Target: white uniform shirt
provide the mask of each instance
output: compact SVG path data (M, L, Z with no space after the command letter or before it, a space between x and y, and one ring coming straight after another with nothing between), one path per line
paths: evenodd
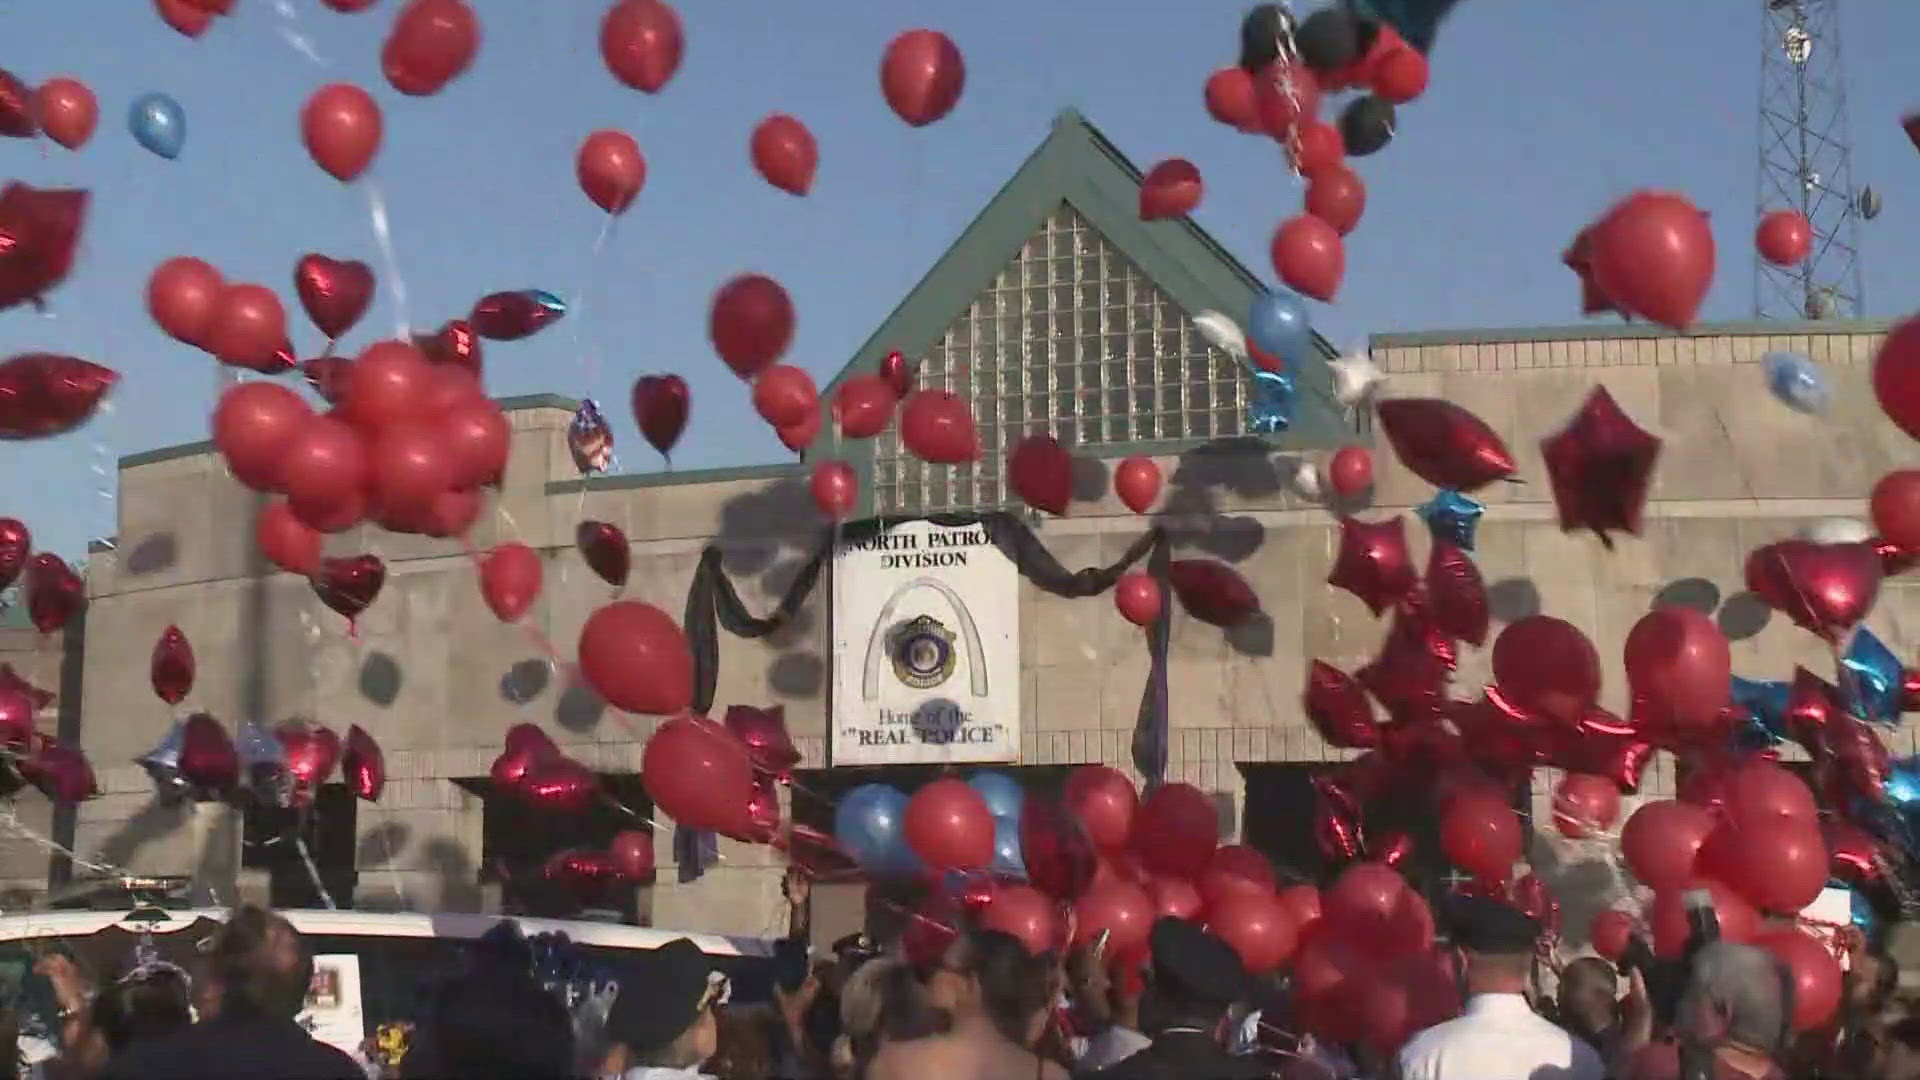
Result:
M1598 1053L1584 1041L1534 1013L1524 997L1518 994L1481 994L1470 999L1462 1016L1422 1031L1406 1044L1398 1056L1402 1080L1604 1080L1605 1069Z

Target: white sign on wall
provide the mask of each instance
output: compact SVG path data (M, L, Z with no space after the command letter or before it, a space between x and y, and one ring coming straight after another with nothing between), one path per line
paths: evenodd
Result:
M1012 761L1018 758L1020 722L1019 603L1018 572L1010 559L990 541L984 525L948 526L913 520L865 540L840 544L833 566L834 692L832 762L841 765Z

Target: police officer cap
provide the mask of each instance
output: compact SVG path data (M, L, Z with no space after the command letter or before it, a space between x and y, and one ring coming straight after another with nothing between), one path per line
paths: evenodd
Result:
M1531 954L1542 931L1537 920L1507 903L1489 898L1474 896L1455 896L1447 906L1446 913L1453 944L1467 951L1493 955Z
M1155 922L1150 932L1149 945L1154 982L1170 993L1194 1002L1224 1007L1242 999L1248 989L1245 969L1237 953L1221 938L1200 928L1196 923L1172 917L1162 917Z

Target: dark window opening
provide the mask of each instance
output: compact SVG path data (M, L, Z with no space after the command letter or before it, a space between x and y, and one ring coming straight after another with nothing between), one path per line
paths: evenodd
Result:
M316 789L311 807L302 809L250 805L243 814L242 868L268 871L269 903L276 908L324 908L329 897L339 909L352 909L357 882L356 855L357 800L345 784L325 784Z
M482 797L483 809L479 882L499 885L502 914L544 918L598 917L633 925L651 925L651 887L621 883L583 892L571 884L549 881L545 871L552 857L570 850L605 851L618 833L631 830L652 833L653 808L637 773L599 774L603 798L581 813L565 813L543 810L497 791L489 778L460 779L456 783Z

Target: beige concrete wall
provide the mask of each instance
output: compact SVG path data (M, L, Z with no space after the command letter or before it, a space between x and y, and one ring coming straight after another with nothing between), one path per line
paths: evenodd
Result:
M653 721L600 709L547 662L535 635L496 623L480 601L472 567L457 545L361 529L332 541L339 551L374 551L389 561L389 583L352 638L302 581L281 573L256 578L250 526L257 501L227 479L218 459L201 453L124 470L119 546L91 566L83 731L105 794L81 808L77 843L141 870L172 873L238 843L231 829L151 807L147 777L127 761L157 740L171 716L146 688L146 656L167 623L186 629L200 658L200 683L188 704L225 718L312 716L340 730L359 722L385 745L392 782L381 805L361 810L359 832L396 844L362 849L361 893L367 902L457 906L479 903L472 876L480 842L480 803L450 779L483 775L509 724L535 720L584 761L607 770L633 770ZM1865 377L1874 337L1864 332L1790 338L1720 335L1414 344L1386 337L1375 352L1397 395L1442 395L1480 413L1513 447L1526 483L1489 489L1477 556L1500 613L1515 617L1538 605L1587 629L1608 659L1655 595L1676 578L1706 578L1728 598L1739 592L1743 553L1822 517L1863 515L1865 493L1879 473L1913 459L1913 446L1878 414ZM1240 763L1330 757L1297 708L1307 657L1353 668L1372 655L1384 627L1353 598L1324 584L1338 530L1331 515L1287 491L1296 460L1285 454L1199 451L1161 462L1169 481L1164 515L1184 554L1229 560L1259 592L1269 619L1231 635L1180 617L1170 654L1171 776L1237 798ZM519 537L546 553L546 592L529 619L566 659L586 614L613 596L571 548L574 524L588 517L617 523L633 541L634 573L625 593L679 614L701 547L716 538L745 600L769 609L823 529L799 477L647 486L548 496L545 483L571 477L560 408L516 411L514 452L499 511L482 517L475 544ZM1105 598L1065 601L1022 586L1023 764L1128 763L1128 743L1148 665L1140 638ZM1594 382L1605 382L1631 416L1667 439L1644 538L1607 551L1591 536L1564 536L1556 526L1536 443L1563 422ZM717 703L783 704L809 768L826 765L827 624L823 590L790 628L763 642L724 637ZM756 934L773 926L779 854L727 842L722 866L698 884L676 885L667 870L653 900L657 923ZM1040 536L1068 567L1109 563L1149 524L1107 497L1040 526ZM1827 418L1800 417L1769 398L1755 360L1775 347L1804 350L1827 367L1836 398ZM1734 645L1738 671L1754 677L1785 677L1794 662L1821 662L1817 641L1777 619ZM1920 640L1912 584L1890 581L1870 624L1903 653ZM1404 511L1432 493L1376 447L1376 517ZM1486 653L1467 650L1457 680L1463 695L1487 676ZM1604 703L1622 708L1625 685L1613 660ZM1409 514L1407 533L1424 559L1425 529ZM662 829L658 861L667 867L672 852Z

